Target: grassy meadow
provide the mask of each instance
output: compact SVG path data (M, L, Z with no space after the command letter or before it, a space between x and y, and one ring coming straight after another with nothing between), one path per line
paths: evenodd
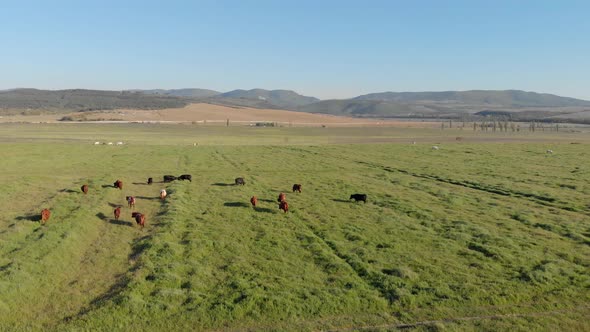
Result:
M12 124L0 126L0 186L0 330L86 331L291 330L377 331L403 329L422 331L507 330L590 330L590 136L584 131L491 134L468 131L400 128L233 128L184 125ZM178 175L192 173L192 181L160 183L164 174ZM141 230L130 216L133 210L147 214L147 226ZM290 208L288 214L278 210L276 198L285 191ZM46 226L39 223L41 209L50 208L52 215ZM352 193L368 194L367 204L347 200ZM132 211L124 202L127 195L137 196L137 205ZM113 220L113 208L122 204L121 220ZM93 141L127 143L122 146L93 145ZM293 183L302 183L303 193L290 193ZM123 191L111 187L116 178L124 181ZM245 177L246 186L232 185L235 177ZM164 202L157 197L163 187L170 194ZM256 209L248 201L253 194L260 200ZM79 189L85 182L91 189L86 196ZM156 184L146 185L147 177L153 177Z

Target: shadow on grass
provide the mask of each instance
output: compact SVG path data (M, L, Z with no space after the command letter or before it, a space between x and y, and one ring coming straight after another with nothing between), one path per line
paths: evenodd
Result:
M109 223L117 225L133 227L133 223L128 221L118 220L114 219L110 219L109 222Z
M134 182L131 184L136 185L149 185L147 183L143 182Z
M113 208L119 207L123 207L123 205L119 204L117 204L109 202L108 205L111 207L115 207Z
M275 203L275 200L269 199L258 199L258 201L271 203Z
M224 203L224 206L231 207L249 207L250 205L250 204L243 202L228 202Z
M65 189L61 189L63 190L60 190L60 192L71 193L82 193L82 191L80 190Z
M136 199L151 200L160 200L160 197L159 196L155 197L141 196L135 196Z
M35 222L39 222L41 219L41 215L39 214L34 214L32 215L19 216L15 218L15 219L19 221L25 220Z
M332 201L337 202L345 203L349 203L351 202L350 200L338 199L332 199Z
M116 188L114 185L110 184L106 185L103 185L100 187L105 188Z
M214 183L210 185L214 186L233 186L236 184L232 183Z
M266 213L275 213L275 210L269 208L255 207L254 206L254 210L257 212Z

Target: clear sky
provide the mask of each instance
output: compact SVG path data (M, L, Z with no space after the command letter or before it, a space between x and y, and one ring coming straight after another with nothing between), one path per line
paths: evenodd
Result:
M82 88L115 90L141 88L206 88L223 91L240 88L291 89L303 94L323 98L346 98L372 92L393 91L430 91L484 89L516 89L551 93L590 100L590 1L528 0L468 0L344 1L320 0L153 1L52 1L0 0L0 89L27 87L46 89Z

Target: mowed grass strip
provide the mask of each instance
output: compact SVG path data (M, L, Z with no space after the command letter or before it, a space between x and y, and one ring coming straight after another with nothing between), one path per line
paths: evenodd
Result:
M558 309L567 327L578 326L579 308L589 303L589 222L583 209L572 211L547 206L522 197L502 195L384 169L391 166L428 174L435 169L449 178L469 177L470 169L463 158L428 156L429 147L400 145L194 146L134 145L115 147L55 143L2 146L17 159L38 161L20 169L15 162L8 172L21 176L1 178L21 198L31 191L35 201L15 203L19 210L3 216L0 240L12 249L3 249L1 278L3 311L16 318L4 318L12 327L98 330L269 329L307 330L383 326L428 321L451 328L485 327L485 316L523 313L528 319L505 318L507 325L492 323L488 326L557 326L552 315L534 315ZM137 210L148 213L148 226L142 232L127 215L120 224L109 222L113 204L123 203L126 193L139 196ZM26 218L46 205L67 217L65 223L52 219L44 228ZM193 181L143 185L148 176L159 182L162 174L193 174ZM464 146L485 166L490 144ZM278 210L276 197L285 191L291 209L288 214ZM475 179L493 185L507 175L503 171ZM37 305L27 304L41 294L62 298ZM118 178L124 180L124 191L101 187ZM351 193L368 193L368 203L348 201ZM587 183L584 154L580 152L580 183ZM573 205L584 207L584 191L570 196ZM448 317L482 317L475 323L448 321ZM80 184L91 181L92 192L85 197L78 192ZM43 274L54 292L32 282ZM163 186L170 192L164 203L155 197ZM51 163L43 161L60 151L65 160ZM303 193L290 193L292 183L303 183ZM553 157L555 169L572 161ZM248 204L252 194L260 199L256 210ZM233 180L243 175L246 186L233 186ZM584 147L573 145L566 147L572 155ZM34 239L37 232L46 232L42 239ZM458 155L462 144L452 145ZM32 321L19 320L21 312ZM557 186L554 190L575 190ZM42 184L31 189L39 179ZM71 235L60 237L67 230Z

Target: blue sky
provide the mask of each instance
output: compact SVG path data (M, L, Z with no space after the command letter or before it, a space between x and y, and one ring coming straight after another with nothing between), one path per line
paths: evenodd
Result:
M590 1L486 1L482 0L458 1L330 1L253 1L8 1L0 0L0 88L29 87L48 89L83 88L116 90L138 88L206 88L223 91L241 88L289 89L321 98L347 98L366 93L388 91L430 91L484 89L516 89L551 93L590 100Z

